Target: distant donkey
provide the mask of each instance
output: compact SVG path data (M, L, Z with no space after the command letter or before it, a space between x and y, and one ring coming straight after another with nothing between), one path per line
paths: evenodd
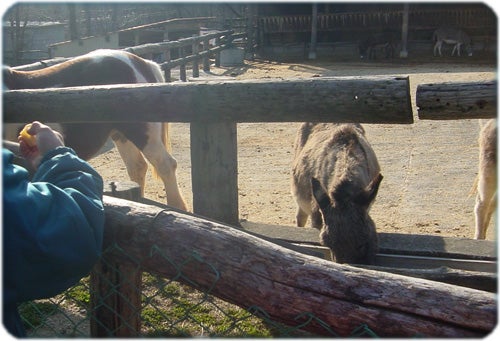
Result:
M475 239L485 239L487 229L491 219L492 215L496 208L497 202L497 123L496 119L491 119L482 127L478 141L479 143L479 160L478 175L473 189L477 190L475 208Z
M471 38L463 30L452 28L439 28L434 32L433 37L433 41L435 42L434 49L434 57L438 52L440 57L442 55L441 51L443 43L454 45L451 55L453 56L456 50L458 56L460 56L460 50L463 45L468 55L468 56L472 56L472 49Z
M394 58L395 49L397 40L395 33L390 31L385 32L379 32L371 34L367 37L359 42L358 48L359 48L360 59L376 59L376 50L384 50L386 59L390 58L390 59Z
M376 155L367 140L362 126L357 124L303 123L297 134L294 146L294 157L292 165L292 180L291 189L298 205L296 218L298 227L304 227L310 214L312 226L320 230L320 242L330 248L333 260L339 263L349 263L368 264L373 263L375 255L378 250L378 241L375 224L368 214L369 209L377 194L382 177Z

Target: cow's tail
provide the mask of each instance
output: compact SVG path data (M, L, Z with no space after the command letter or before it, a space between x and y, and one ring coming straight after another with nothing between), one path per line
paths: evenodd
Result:
M437 40L437 31L434 31L432 38L432 41L435 43Z

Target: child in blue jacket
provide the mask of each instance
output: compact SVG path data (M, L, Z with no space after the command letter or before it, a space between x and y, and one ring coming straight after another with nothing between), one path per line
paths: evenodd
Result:
M72 149L65 147L61 135L45 125L35 121L27 131L36 138L36 146L32 147L20 138L19 148L22 155L36 170L31 180L28 170L13 163L15 155L4 147L2 157L3 167L3 322L8 332L15 336L26 336L16 307L21 302L50 297L60 293L75 284L83 277L87 275L100 256L104 223L104 212L102 200L103 182L101 177L89 164L78 157Z

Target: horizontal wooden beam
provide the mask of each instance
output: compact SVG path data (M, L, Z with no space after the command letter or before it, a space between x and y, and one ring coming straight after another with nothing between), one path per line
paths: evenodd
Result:
M12 123L29 122L35 120L50 122L136 122L140 121L161 122L294 122L310 121L412 124L413 120L408 77L352 77L297 79L286 80L276 79L226 81L213 81L184 83L120 85L9 91L3 93L3 104L4 122Z
M298 316L310 311L326 325L341 336L347 336L356 328L364 324L381 337L476 337L487 335L495 328L497 321L497 300L495 294L451 285L334 263L289 250L226 225L184 213L105 196L104 200L106 213L105 245L114 245L110 250L119 262L132 262L142 266L143 270L185 282L222 299L246 308L256 306L262 309L274 321L295 326L304 322ZM321 323L305 324L304 329L320 334L329 334Z
M419 119L440 120L495 118L497 117L497 81L488 81L486 82L450 83L422 84L417 87L416 100Z

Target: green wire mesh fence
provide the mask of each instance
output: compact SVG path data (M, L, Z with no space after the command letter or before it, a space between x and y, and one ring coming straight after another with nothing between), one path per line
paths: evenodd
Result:
M296 325L285 325L272 320L259 306L239 307L211 295L210 290L199 290L196 283L183 275L181 264L172 264L180 270L174 278L166 278L153 274L141 272L139 263L131 268L136 269L140 280L139 284L132 288L140 298L140 304L136 305L127 297L123 297L123 290L109 283L109 297L120 291L122 305L128 305L140 322L138 337L311 337L318 336L305 330L309 324L317 324L324 329L323 336L339 337L339 335L311 312L304 312L296 317ZM107 303L107 295L95 299L91 276L100 276L94 271L93 275L82 279L79 283L58 296L47 299L23 303L19 309L29 337L72 337L113 336L120 335L118 329L134 329L127 317L122 316L122 311L113 311L114 306ZM375 337L377 336L367 325L361 325L350 333L352 337ZM95 310L105 309L116 323L112 325L98 319ZM104 256L99 267L113 267L112 263L107 263ZM213 286L217 285L217 269L207 264L215 273ZM193 253L193 260L198 262L203 261L199 256ZM111 246L104 254L111 251L116 254L116 246ZM95 335L95 330L101 330L101 334ZM137 283L133 281L125 285Z

